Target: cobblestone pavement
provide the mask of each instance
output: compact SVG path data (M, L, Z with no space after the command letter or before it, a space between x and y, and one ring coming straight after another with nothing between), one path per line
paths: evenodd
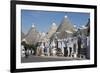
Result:
M86 60L84 59L76 58L64 57L51 56L37 56L32 55L28 56L28 58L22 57L21 60L22 63L37 62L42 62L55 61L64 61L77 60Z

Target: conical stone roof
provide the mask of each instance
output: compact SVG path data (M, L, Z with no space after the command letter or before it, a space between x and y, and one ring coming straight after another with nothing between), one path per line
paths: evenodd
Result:
M67 38L67 37L72 35L75 31L76 30L74 26L68 18L69 17L65 16L58 28L56 32L59 34L56 34L58 38L63 39L63 38Z
M58 28L57 31L58 32L62 32L67 31L74 32L75 29L74 26L68 18L69 17L65 16Z
M53 22L48 32L47 33L47 38L51 38L51 36L55 33L57 29L57 25Z
M90 20L88 20L88 22L86 24L82 26L80 30L81 34L86 36L90 34Z
M37 31L35 26L33 24L32 26L27 34L25 38L28 44L36 44L39 40L39 36L40 38L39 32Z
M21 38L22 40L25 36L25 35L22 31L21 33Z

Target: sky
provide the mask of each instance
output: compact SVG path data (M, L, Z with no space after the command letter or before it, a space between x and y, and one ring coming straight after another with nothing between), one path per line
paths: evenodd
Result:
M54 21L58 27L64 18L64 16L67 16L69 20L70 20L72 24L74 24L79 27L80 26L85 25L88 21L89 17L90 19L90 14L89 13L85 13L73 12L62 12L48 11L43 11L29 10L21 10L21 27L22 25L21 29L22 27L22 32L27 33L31 27L32 25L33 24L34 24L37 30L41 32L47 32Z

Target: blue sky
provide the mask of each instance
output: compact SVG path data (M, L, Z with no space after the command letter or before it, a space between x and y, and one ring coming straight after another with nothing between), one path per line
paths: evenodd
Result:
M89 17L90 19L90 14L88 13L80 13L76 12L78 13L74 12L54 12L48 11L50 12L46 11L42 11L28 10L21 10L21 18L22 28L22 32L27 33L30 28L31 28L31 27L33 23L36 27L38 31L43 32L47 32L53 22L54 22L58 25L60 25L60 24L64 18L64 17L66 14L68 18L72 23L77 25L78 26L85 25L87 23L88 19Z

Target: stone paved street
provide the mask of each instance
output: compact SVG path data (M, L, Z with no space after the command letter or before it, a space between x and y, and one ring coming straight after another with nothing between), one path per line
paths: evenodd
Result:
M22 57L21 60L22 63L35 62L42 62L55 61L65 61L68 60L66 61L73 60L82 60L84 59L74 58L63 57L59 57L49 56L50 57L44 56L35 56L32 55L28 56L28 58Z

